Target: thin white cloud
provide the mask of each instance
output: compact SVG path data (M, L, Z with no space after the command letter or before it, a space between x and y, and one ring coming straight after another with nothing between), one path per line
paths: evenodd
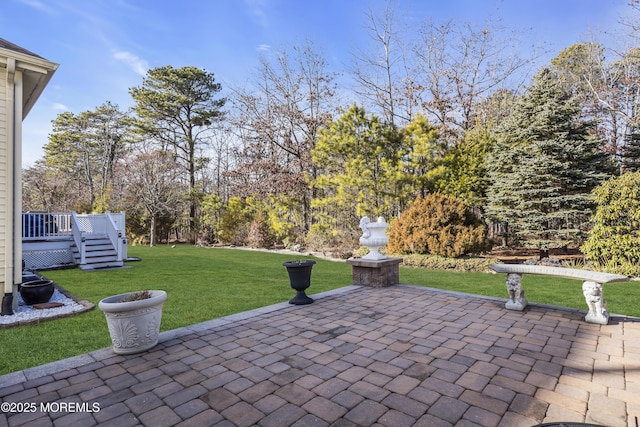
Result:
M258 44L257 50L263 52L268 52L271 50L271 46L266 44L260 44L259 46Z
M263 27L267 27L268 23L267 15L266 11L268 2L267 0L245 0L245 4L248 8L248 12L255 17L256 21Z
M115 59L124 63L130 67L134 72L144 77L149 69L149 65L147 61L130 52L126 51L116 51L113 55Z
M51 15L55 14L55 10L46 4L39 0L20 0L21 3L27 6L31 7L40 11Z
M65 105L61 103L53 103L52 106L53 109L59 111L69 111L69 108Z

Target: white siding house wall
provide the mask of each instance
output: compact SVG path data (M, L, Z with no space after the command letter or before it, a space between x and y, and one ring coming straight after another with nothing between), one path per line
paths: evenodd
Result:
M13 212L7 204L8 193L5 183L10 181L7 172L8 130L7 118L8 116L8 110L14 107L8 104L13 101L9 99L7 87L9 85L7 68L0 69L1 80L0 78L0 184L0 212L4 213L0 219L0 263L4 266L7 255L7 248L13 235L7 229L8 212ZM4 267L0 275L0 288L4 293L6 278L6 272Z
M15 295L19 275L14 254L16 241L14 232L16 216L15 208L16 196L21 194L16 192L15 183L16 163L15 150L20 148L21 141L19 124L22 118L22 73L15 68L15 59L9 58L6 67L2 84L4 88L3 131L3 138L0 147L0 212L4 212L0 219L0 262L2 266L2 272L0 276L5 294L12 291ZM17 306L15 298L13 302L14 310Z
M7 105L6 88L7 84L6 79L6 69L0 69L0 74L3 78L0 81L0 182L6 182L6 144L7 146L6 115ZM4 224L4 220L0 224L0 259L5 259L5 248L6 230ZM4 187L0 185L0 212L7 212L6 201L6 193ZM4 277L0 277L0 289L4 289Z
M21 165L22 121L40 95L58 66L12 43L0 38L0 291L2 291L2 315L11 315L17 308L17 286L22 280L22 268L21 211L22 203L21 180Z

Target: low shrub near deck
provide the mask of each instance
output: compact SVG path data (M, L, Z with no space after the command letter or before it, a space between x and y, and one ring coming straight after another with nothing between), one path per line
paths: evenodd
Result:
M410 267L415 267L436 270L445 270L465 272L489 272L489 265L499 263L499 259L473 257L453 258L434 255L411 254L407 255L397 255L403 259L403 265Z

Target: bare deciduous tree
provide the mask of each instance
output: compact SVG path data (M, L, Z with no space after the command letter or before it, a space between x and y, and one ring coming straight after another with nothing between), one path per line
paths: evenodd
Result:
M473 127L473 109L478 102L489 97L498 89L510 88L517 91L523 84L527 76L523 71L537 59L536 54L524 58L517 53L518 38L511 34L506 34L504 28L491 22L478 28L470 24L458 25L451 21L440 24L428 20L423 26L421 32L421 42L414 46L414 52L420 63L421 74L418 82L426 88L427 95L422 102L422 106L429 114L437 126L441 127L445 135L456 135Z
M78 185L78 181L75 180L63 171L47 166L44 161L38 160L33 166L23 170L23 184L22 211L29 211L61 212L75 210L83 210L83 206L79 202L85 200L83 189Z
M261 67L254 87L247 89L235 89L233 99L236 115L232 120L237 129L241 144L236 156L237 168L228 174L236 192L245 196L257 194L293 198L300 202L303 218L300 231L307 231L311 221L310 206L312 195L305 175L315 176L316 172L311 157L311 152L316 142L318 130L330 120L334 111L333 100L335 92L335 75L329 72L323 55L316 51L312 43L308 42L298 47L293 47L291 51L280 51L271 56L261 58Z
M398 11L392 2L387 2L383 14L377 14L370 10L366 13L367 26L366 30L373 43L373 48L369 51L365 50L355 54L351 71L357 85L354 91L371 103L374 111L379 112L386 122L396 126L403 126L410 122L419 110L420 106L419 100L424 87L417 84L415 64L413 57L408 50L406 40L402 31L403 26L397 15Z
M640 48L631 49L620 56L616 51L606 49L602 44L595 42L586 42L573 45L563 50L552 61L552 65L564 85L565 89L577 97L583 107L582 112L583 117L597 122L596 132L606 140L606 151L619 156L628 137L631 127L637 125L639 119L637 107L640 102ZM607 60L606 54L619 58L615 61Z
M176 217L184 207L182 203L186 192L186 186L180 185L181 167L176 163L174 155L165 151L154 151L146 153L141 153L128 160L123 167L122 176L127 183L127 198L134 206L142 209L147 217L149 229L149 240L151 247L156 244L157 233L156 228L159 215L172 215Z

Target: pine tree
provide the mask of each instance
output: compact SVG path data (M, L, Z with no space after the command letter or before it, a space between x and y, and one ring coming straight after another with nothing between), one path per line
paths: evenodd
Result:
M221 84L215 82L214 74L205 70L190 66L176 68L169 65L148 70L141 86L130 88L129 92L135 103L134 110L138 117L135 124L140 135L154 141L162 151L170 147L177 160L183 167L189 183L189 222L190 240L195 242L195 233L198 217L198 201L201 196L196 185L198 172L208 159L199 157L199 150L210 143L212 127L224 117L222 109L227 99L214 97L222 90Z
M384 123L375 114L368 115L363 107L353 105L326 128L321 130L313 152L313 159L320 171L313 183L319 195L312 201L317 210L317 224L328 224L334 231L340 226L350 227L352 231L358 232L357 225L361 216L368 215L374 218L381 215L389 218L396 209L399 187L397 183L402 166L400 159L401 138L393 126Z
M441 167L434 170L435 190L443 194L454 196L463 200L471 207L481 209L486 205L487 189L489 185L487 162L488 157L495 143L495 137L488 127L476 126L475 128L466 132L464 138L448 151L441 161Z
M625 139L625 146L622 155L622 168L623 172L636 172L640 171L640 129L637 127L632 127Z
M508 224L520 242L526 246L544 249L563 246L581 239L593 208L592 189L612 174L612 164L609 157L598 150L603 142L591 136L592 123L580 121L580 107L562 87L561 83L551 70L545 68L535 76L532 87L518 101L511 115L499 130L497 144L490 157L490 176L492 183L489 191L487 213L490 218Z

